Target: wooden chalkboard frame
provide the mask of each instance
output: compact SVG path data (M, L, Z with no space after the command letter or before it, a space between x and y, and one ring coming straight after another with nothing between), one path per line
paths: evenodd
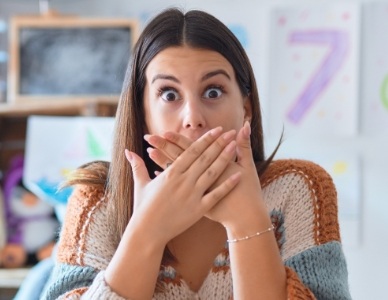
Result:
M21 53L20 34L22 29L69 29L80 28L93 29L97 28L108 29L123 28L128 29L130 35L129 40L131 44L127 47L130 54L131 54L133 46L138 37L139 31L138 21L134 19L100 18L87 18L72 16L56 15L26 16L15 16L11 18L9 29L9 52L8 75L7 83L8 87L7 96L7 102L16 104L37 103L43 104L46 103L63 103L88 101L96 99L101 100L115 101L119 98L119 94L105 93L75 95L75 94L32 94L21 93L20 89L21 81Z

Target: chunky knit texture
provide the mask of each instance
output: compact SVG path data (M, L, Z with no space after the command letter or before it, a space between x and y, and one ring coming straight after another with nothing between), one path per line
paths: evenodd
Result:
M336 191L331 178L323 169L314 163L298 160L280 160L272 163L261 180L264 198L271 218L276 228L275 233L279 248L286 270L288 299L351 299L349 292L346 265L340 241L337 207ZM90 187L77 188L71 197L60 239L56 267L42 299L124 299L113 292L104 280L104 272L115 251L108 233L106 208L108 204L103 195L103 191ZM192 291L172 266L162 266L158 279L165 287L165 291L154 294L154 300L196 299L217 300L232 299L232 282L228 249L227 244L224 250L215 258L213 266L198 293Z

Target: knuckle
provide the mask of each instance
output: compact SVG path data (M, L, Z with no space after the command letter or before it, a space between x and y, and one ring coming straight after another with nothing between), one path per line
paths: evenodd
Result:
M231 158L229 154L225 153L222 153L219 157L219 161L220 161L222 166L226 165L230 162Z
M189 153L195 156L199 156L201 153L200 149L196 146L193 146L188 149Z
M164 138L170 142L177 145L180 145L182 139L180 135L173 132L167 132L164 134Z
M214 137L212 135L208 134L207 133L204 137L205 142L209 144L210 144L214 141Z
M238 146L245 149L251 149L251 147L250 143L244 143Z
M220 138L218 139L217 139L215 143L214 144L214 145L219 152L223 150L225 148L226 144L224 139Z
M174 134L170 134L172 135L169 135L169 140L174 143L178 143L180 139L178 135Z
M173 159L177 159L182 153L183 152L177 149L175 149L172 153L172 157Z
M218 178L219 172L216 171L218 170L214 170L210 168L208 170L207 168L206 175L207 177L211 179Z
M134 172L137 172L140 168L140 164L136 162L137 163L134 163L131 167Z
M206 165L210 165L213 161L213 159L206 154L202 154L199 158L199 161L204 164Z
M214 203L215 202L222 198L222 196L223 196L221 192L217 189L218 190L215 190L211 193L210 198L211 196L211 201L212 199Z
M160 149L166 149L167 145L167 141L164 139L160 139L160 141L159 145Z

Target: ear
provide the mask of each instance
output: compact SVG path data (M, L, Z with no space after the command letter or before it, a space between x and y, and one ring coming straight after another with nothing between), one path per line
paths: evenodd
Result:
M244 105L243 103L244 109L244 122L246 121L251 122L252 116L252 108L251 99L250 95L246 96L245 95L243 102L244 100Z

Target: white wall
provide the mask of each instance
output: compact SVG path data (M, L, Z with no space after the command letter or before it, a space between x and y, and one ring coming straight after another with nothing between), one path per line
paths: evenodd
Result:
M334 152L338 150L358 154L361 160L361 177L360 186L354 186L360 189L362 206L360 236L360 244L356 247L345 248L349 271L351 292L355 300L372 299L387 299L385 285L388 281L388 257L386 253L388 246L388 132L368 136L365 132L365 125L368 121L360 110L360 132L356 137L325 139L326 140L312 139L306 140L292 136L287 137L280 150L279 155L286 155L288 147L293 148L302 143L308 153L324 149ZM134 17L138 18L143 22L159 10L169 5L177 5L184 8L202 8L227 21L229 17L238 18L243 22L249 19L255 28L259 40L254 42L254 49L249 52L258 80L262 99L266 98L268 94L266 76L268 66L266 62L268 34L267 18L269 9L275 4L279 6L285 5L318 3L339 2L334 0L330 1L266 0L212 1L207 0L187 1L168 1L146 0L140 1L118 0L98 0L60 1L52 1L52 7L62 13L69 13L84 16L107 16ZM13 14L38 13L37 1L1 0L0 5L0 18L6 19ZM276 138L269 137L267 146L269 152L276 142ZM361 82L369 74L363 74L363 57L361 52L360 62L361 72ZM369 96L361 91L360 108ZM364 5L373 1L349 0L348 2ZM264 106L264 119L269 117L268 107ZM0 37L0 50L5 42Z

